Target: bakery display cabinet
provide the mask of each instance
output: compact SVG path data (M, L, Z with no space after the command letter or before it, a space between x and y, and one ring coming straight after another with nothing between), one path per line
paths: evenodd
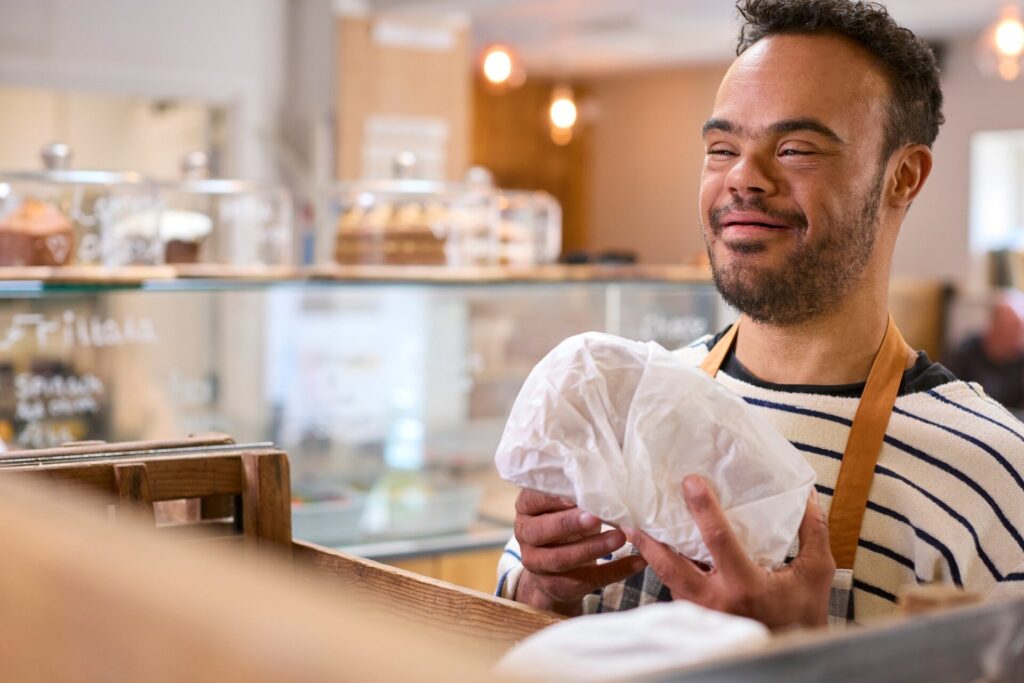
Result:
M71 441L132 441L170 439L197 433L226 432L245 442L271 442L290 453L294 536L397 563L459 552L466 557L501 546L509 535L515 489L494 476L492 457L518 389L535 363L565 337L593 329L676 347L724 325L728 315L704 275L688 271L557 268L512 276L506 271L380 270L303 280L166 278L108 283L0 279L0 438L8 450L51 447ZM428 573L448 572L439 560Z
M66 144L54 143L42 149L44 171L0 172L0 279L9 267L118 268L166 264L177 267L176 273L188 276L220 276L251 272L262 276L295 266L295 237L291 196L282 186L248 181L205 177L204 166L196 163L195 154L187 156L186 178L164 182L132 172L70 170L72 151ZM109 281L109 276L101 273L94 278L99 282Z
M56 143L42 149L43 171L0 172L0 267L88 265L124 266L161 263L163 258L158 211L160 200L156 185L140 174L91 170L70 170L72 153L67 145Z
M460 267L493 265L527 267L554 263L560 254L562 231L561 207L553 197L543 192L506 191L495 188L490 174L485 168L473 167L463 182L445 182L404 178L340 182L322 199L318 241L318 262L346 265L444 265Z

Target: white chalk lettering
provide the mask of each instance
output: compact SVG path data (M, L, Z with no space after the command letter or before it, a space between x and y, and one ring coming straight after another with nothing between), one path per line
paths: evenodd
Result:
M62 345L65 351L80 347L108 347L132 345L150 345L159 343L159 338L154 321L150 318L129 316L121 319L96 316L81 317L70 309L57 316L48 318L40 314L14 314L5 326L0 321L0 351L8 351L24 340L34 338L37 348L42 349L55 345Z

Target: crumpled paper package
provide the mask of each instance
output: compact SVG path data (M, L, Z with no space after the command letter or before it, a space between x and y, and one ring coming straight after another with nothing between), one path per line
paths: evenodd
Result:
M759 566L779 567L796 537L816 475L802 455L762 416L730 390L654 342L642 343L600 333L588 333L567 339L550 352L530 373L513 406L495 457L499 476L517 485L574 500L579 507L614 526L639 529L690 558L709 565L714 564L682 495L682 480L690 474L701 475L714 487L727 517L748 554Z
M735 655L756 650L769 642L769 630L759 622L706 609L688 601L656 603L630 610L577 617L545 628L530 636L507 652L495 668L498 674L514 680L574 682L634 680L668 672L725 655Z

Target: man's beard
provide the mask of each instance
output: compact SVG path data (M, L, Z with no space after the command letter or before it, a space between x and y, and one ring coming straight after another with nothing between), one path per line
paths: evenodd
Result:
M740 263L723 266L716 263L711 242L704 234L716 287L726 302L754 321L777 326L788 326L803 323L836 308L860 278L870 258L876 235L876 224L884 175L881 169L872 182L872 188L859 208L835 219L828 232L816 242L807 242L807 217L801 212L770 211L760 197L737 201L711 211L709 217L710 229L716 238L721 239L723 217L731 211L758 211L797 230L797 247L784 266L776 270L746 268ZM756 253L764 250L764 244L755 242L730 246L733 251L744 253Z

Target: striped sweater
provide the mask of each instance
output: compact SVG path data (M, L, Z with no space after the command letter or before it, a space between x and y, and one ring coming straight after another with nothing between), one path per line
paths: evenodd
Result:
M888 615L894 610L897 592L906 584L933 582L951 583L992 597L1024 595L1024 425L983 392L979 385L963 383L921 354L915 368L909 370L896 402L875 472L854 566L853 613L846 616L858 622ZM732 356L716 378L761 412L804 455L815 470L822 507L828 512L861 386L814 394L814 388L768 385L752 378ZM583 601L586 612L622 609L671 598L649 568L645 573L609 587ZM522 569L514 537L498 565L498 595L513 597ZM685 361L699 366L714 340L709 337L677 352ZM907 382L911 374L930 367L930 381ZM636 551L628 547L616 554Z

